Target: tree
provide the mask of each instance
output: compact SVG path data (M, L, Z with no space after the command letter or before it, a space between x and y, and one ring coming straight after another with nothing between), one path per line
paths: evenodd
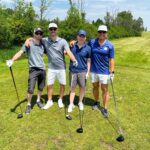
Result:
M40 13L40 17L39 15L40 19L41 23L44 18L45 20L45 14L47 10L50 6L52 2L52 0L40 0L40 7L39 5Z

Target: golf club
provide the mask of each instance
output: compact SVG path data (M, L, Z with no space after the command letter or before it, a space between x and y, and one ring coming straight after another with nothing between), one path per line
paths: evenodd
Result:
M79 110L80 124L80 128L79 128L75 131L78 133L83 133L83 122L84 110ZM85 79L85 90L83 102L83 106L85 103L85 98L86 100L85 96L86 90L86 85L87 79Z
M116 116L117 124L119 129L120 130L116 132L120 135L115 139L119 142L123 142L125 139L122 133L120 125L120 121L118 115L118 111L116 102L116 98L115 95L113 82L111 78L110 78L112 89L113 97L115 106Z
M12 69L12 67L8 67L10 68L11 75L13 80L13 82L15 89L18 101L20 104L20 101L17 89L14 77ZM17 118L19 119L23 117L23 115L21 105L19 105L21 113L19 114L18 114Z
M72 120L72 118L70 114L69 114L67 110L66 119L68 120ZM73 80L74 78L74 74L72 74L71 81L70 89L69 96L70 96L71 89ZM70 103L70 102L69 101L69 103ZM68 105L69 107L69 104Z

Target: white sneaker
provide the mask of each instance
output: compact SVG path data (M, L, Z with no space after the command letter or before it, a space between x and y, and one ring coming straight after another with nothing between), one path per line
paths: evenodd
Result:
M75 108L75 107L73 104L69 104L68 109L68 113L72 112L73 108Z
M49 108L53 105L53 101L52 100L48 100L46 104L43 108L44 110L45 108L45 110Z
M64 106L63 102L62 104L62 99L60 99L59 98L58 103L59 108L63 108Z
M78 105L79 106L79 110L83 110L84 108L84 106L82 102L79 102Z

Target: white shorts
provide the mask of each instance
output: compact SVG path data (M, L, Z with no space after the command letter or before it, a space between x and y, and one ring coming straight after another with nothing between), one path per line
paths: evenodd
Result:
M53 85L55 81L56 78L58 80L60 84L65 85L66 85L66 71L64 70L60 70L48 69L48 73L47 78L48 76L47 84L49 85Z
M99 82L101 84L109 84L110 82L110 75L106 75L102 74L91 73L91 79L92 83Z

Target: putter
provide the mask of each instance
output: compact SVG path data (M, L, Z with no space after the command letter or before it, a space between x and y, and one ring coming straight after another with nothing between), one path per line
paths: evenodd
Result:
M19 104L20 102L20 101L17 89L14 77L12 69L12 67L9 67L10 69L11 74L14 86L16 93ZM19 119L23 117L23 115L21 105L19 105L21 113L18 114L17 118Z
M67 120L72 120L72 119L71 115L67 112L66 117ZM74 74L73 74L71 79L71 83L69 95L70 96L71 89L74 76ZM68 103L68 105L69 105L69 104Z
M83 133L83 122L84 110L83 111L79 110L80 124L80 128L79 128L75 131L78 133ZM85 92L86 94L86 82L87 80L85 78ZM85 95L85 94L84 95L83 106L85 103L85 98L86 100Z
M119 129L120 130L116 132L120 135L115 139L119 142L123 142L125 139L122 133L120 125L120 121L118 117L118 111L117 107L115 94L114 89L113 82L111 78L110 78L112 89L113 97L115 106L116 116L117 120L116 118L117 122L117 124Z

